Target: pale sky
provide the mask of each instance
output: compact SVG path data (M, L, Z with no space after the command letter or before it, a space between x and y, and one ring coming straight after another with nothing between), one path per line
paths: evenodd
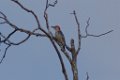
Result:
M58 0L58 4L53 8L49 8L48 12L50 25L52 25L59 24L61 27L64 34L66 38L67 44L69 44L70 38L74 38L77 45L77 35L76 26L77 26L74 19L74 16L70 14L75 9L81 26L81 31L82 35L85 35L84 29L85 29L87 19L90 17L91 18L90 23L90 27L89 25L88 32L91 34L100 34L106 32L110 30L114 30L114 32L98 38L91 37L85 38L87 39L82 39L82 47L80 52L78 56L78 64L79 76L79 80L85 80L86 76L85 72L89 72L90 80L120 80L120 43L119 45L120 38L119 33L120 35L120 0ZM7 53L6 57L3 62L0 66L0 80L64 80L64 77L62 73L60 63L56 53L50 42L47 38L37 38L33 36L26 42L18 46L14 46L9 49ZM14 23L20 27L31 30L32 29L36 27L36 23L32 15L27 13L23 10L17 5L9 0L0 0L0 11L4 12L8 17L9 20ZM47 0L19 0L20 2L28 8L34 11L39 17L42 26L45 27L45 21L43 15L43 11L45 7L45 1ZM4 32L6 36L11 30L8 25L0 25L0 32ZM24 34L18 33L17 33L10 39L17 42L23 38L24 38ZM70 80L72 80L72 75L70 67L68 62L63 55L64 61L65 59L65 63L69 76ZM4 49L4 45L0 46L0 47L3 51ZM54 2L54 0L49 0L50 3ZM0 52L0 56L2 56L3 52Z

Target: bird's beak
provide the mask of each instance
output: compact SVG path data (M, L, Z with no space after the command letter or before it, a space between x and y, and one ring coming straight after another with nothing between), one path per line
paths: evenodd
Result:
M57 27L55 26L50 26L54 29Z

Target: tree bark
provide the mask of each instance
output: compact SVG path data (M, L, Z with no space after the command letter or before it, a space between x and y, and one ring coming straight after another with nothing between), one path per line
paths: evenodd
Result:
M73 80L78 80L78 73L77 64L75 60L71 62L71 66L73 75Z

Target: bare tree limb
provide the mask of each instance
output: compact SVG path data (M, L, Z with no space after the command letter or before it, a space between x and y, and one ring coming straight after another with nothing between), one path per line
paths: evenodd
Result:
M87 71L86 73L86 77L87 75L86 80L89 80L89 75Z
M91 17L89 17L86 23L87 23L85 30L87 36L88 32L88 28L90 24L89 25L90 18Z
M37 23L39 29L44 33L45 33L46 36L49 37L51 36L41 27L40 22L37 16L33 11L28 9L21 4L18 0L10 0L17 4L24 10L29 13L31 13L34 17Z
M57 0L53 3L55 4L49 4L48 0L46 0L46 6L44 12L44 16L46 23L47 28L50 33L52 32L50 31L49 27L50 29L48 19L47 9L51 6L51 7L55 7L56 3L57 5ZM62 50L62 51L69 61L70 62L71 62L71 58L67 52ZM53 37L53 39L54 39L54 38ZM55 39L55 41L56 41L56 40Z
M72 53L73 57L72 59L73 63L72 61L71 65L73 73L73 77L74 75L73 80L78 80L78 75L77 71L78 73L77 66L77 62L76 64L77 56L81 48L81 39L83 38L87 38L89 36L95 37L99 37L107 34L113 31L114 30L111 30L105 33L98 35L93 35L88 33L88 28L90 24L89 23L90 19L89 17L86 23L87 23L87 24L85 28L85 31L86 35L84 36L81 35L80 30L80 24L77 17L75 10L72 12L74 13L70 13L74 15L75 19L76 22L78 27L77 26L78 34L78 48L76 51L74 48L74 52L72 51L70 51L69 47L65 47ZM90 79L89 78L88 73L87 74L87 79L86 80ZM71 48L72 48L72 47L71 46ZM74 55L73 56L73 54L74 54Z
M65 80L69 80L68 77L67 72L65 67L64 62L60 53L58 49L53 40L53 38L49 38L52 44L56 51L60 61L62 67L62 71L64 75L65 79Z
M89 34L88 32L88 28L90 24L89 25L90 18L90 16L86 22L87 24L85 29L86 35L85 36L81 36L81 38L87 38L88 36L95 37L100 37L107 34L112 32L114 30L111 30L107 32L97 35Z
M46 22L46 26L50 34L50 30L49 27L50 29L49 24L48 17L47 10L50 6L53 7L55 7L56 3L57 5L57 0L52 4L49 4L48 0L46 0L46 6L44 12L44 17Z
M0 18L7 18L5 14L4 13L0 11L0 13L2 16Z
M60 60L62 67L63 73L65 77L66 80L68 80L68 78L67 73L65 68L64 63L61 56L59 51L55 45L55 44L51 39L50 35L43 29L41 27L40 22L37 16L33 11L26 8L20 3L16 0L10 0L12 1L19 5L21 8L27 12L30 12L34 17L35 18L38 25L38 28L34 29L32 33L31 31L19 28L8 20L6 16L7 15L5 15L1 12L0 14L2 14L2 18L1 16L0 18L6 21L3 23L2 21L1 24L5 24L5 23L9 25L14 29L16 30L10 33L12 34L9 34L7 38L3 35L2 36L5 40L6 42L7 40L8 44L13 45L18 45L24 42L29 39L30 36L32 35L39 36L43 36L48 37L51 41L54 47L55 48ZM27 37L23 40L17 43L15 43L11 42L8 38L17 31L23 32L29 35L27 36L29 37ZM39 29L44 33L46 34L44 35L37 33L33 33ZM47 24L48 25L49 24L47 20L49 19L45 16ZM7 47L4 55L6 55L7 49L8 49ZM3 56L2 60L1 63L5 57ZM50 4L49 6L51 6Z
M3 42L4 42L10 38L17 30L16 29L10 33L4 40Z
M81 46L81 37L80 28L80 24L77 18L77 16L75 11L74 9L73 13L70 13L74 15L76 21L78 28L77 26L78 30L78 50L77 48L76 54L78 54L80 50Z
M0 43L4 43L5 44L9 46L6 48L3 56L0 63L2 63L2 62L5 57L7 51L10 46L15 45L19 45L23 43L29 39L31 35L39 36L46 37L46 35L38 33L33 33L37 30L33 30L33 32L29 31L30 30L21 29L17 26L12 23L8 20L6 15L2 12L0 10L0 14L3 16L0 16L0 19L3 19L5 21L0 23L1 24L7 24L12 28L15 30L11 32L11 34L10 32L6 38L1 32L0 37L1 37L4 39L0 41ZM23 32L27 34L28 36L24 39L19 42L15 43L16 42L12 42L8 39L16 32L18 31Z
M57 0L56 1L56 3L55 1L53 5L48 3L48 0L46 0L46 6L44 12L44 16L46 24L46 26L48 30L48 32L49 32L51 37L49 38L52 44L56 51L60 61L62 69L62 71L64 75L65 80L69 80L68 77L67 72L65 67L64 62L60 53L58 49L53 40L54 40L52 33L51 33L49 24L48 17L47 10L49 7L50 6L54 7L57 3ZM66 55L67 57L69 56L67 55Z
M63 50L62 51L70 63L71 63L72 60L70 56L67 51Z
M95 37L100 37L104 35L108 34L114 31L115 30L111 30L109 31L98 35L88 34L85 36L81 36L81 38L87 38L88 36Z
M10 48L11 44L9 44L6 48L1 60L0 61L0 65L2 63L6 55L8 49Z
M35 33L36 29L32 31L34 32L31 32L31 31L20 28L14 24L12 23L8 20L6 15L0 11L0 14L4 15L4 17L0 17L1 18L5 21L4 24L7 24L14 29L16 30L14 31L17 31L24 32L24 33L37 36L46 37L46 35L45 34ZM38 28L37 29L38 31Z
M8 40L7 37L5 37L1 32L0 36L4 39L0 41L2 42L0 43L4 43L8 45L8 44L15 45L19 45L23 43L29 39L30 37L30 35L29 35L24 39L17 43L10 41L8 37ZM8 36L9 36L9 35L8 34Z
M0 14L3 16L0 16L0 19L4 20L5 17L6 19L6 15L3 15L5 14L0 11ZM5 24L6 22L7 21L4 21L0 22L0 24Z
M48 30L49 31L50 31L49 27L48 16L47 12L46 12L49 6L48 4L48 0L46 0L46 7L44 11L44 17L46 22L46 26Z
M40 22L37 16L33 11L26 8L17 0L10 0L12 1L19 5L22 9L32 14L34 17L37 23L39 29L41 27Z
M61 50L64 54L70 63L71 63L72 59L69 54L66 50L62 50L62 49ZM53 40L57 43L60 48L61 48L60 46L57 42L55 38L53 36ZM65 47L69 48L69 52L70 51L72 50L67 46Z

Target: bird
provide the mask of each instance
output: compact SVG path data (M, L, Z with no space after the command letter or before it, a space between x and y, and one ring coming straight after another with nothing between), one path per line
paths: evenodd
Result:
M63 50L64 52L65 48L65 43L66 45L65 40L65 38L63 32L61 30L59 25L54 25L56 26L51 26L55 31L55 35L54 39L58 44L61 48L61 50Z

